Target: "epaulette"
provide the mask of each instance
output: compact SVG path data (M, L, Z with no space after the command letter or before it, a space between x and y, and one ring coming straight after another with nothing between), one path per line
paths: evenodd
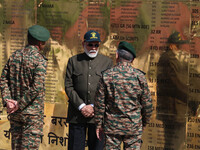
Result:
M139 69L135 69L139 71L145 75L146 75L146 73Z

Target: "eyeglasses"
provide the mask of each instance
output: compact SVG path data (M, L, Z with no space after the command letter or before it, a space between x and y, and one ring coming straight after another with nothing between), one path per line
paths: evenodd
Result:
M92 44L90 43L86 45L89 47L99 47L99 44Z

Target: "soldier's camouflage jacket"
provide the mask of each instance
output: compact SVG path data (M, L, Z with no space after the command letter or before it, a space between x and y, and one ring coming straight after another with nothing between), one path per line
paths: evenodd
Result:
M138 133L138 131L142 131L142 126L145 126L149 122L152 111L152 102L150 94L144 73L139 70L132 67L131 63L125 62L119 62L116 66L112 68L105 71L98 85L96 94L95 105L95 121L98 129L99 128L103 127L106 134L132 135Z
M19 108L17 112L23 114L29 114L42 115L43 117L44 109L45 84L44 86L46 72L47 60L44 56L40 54L38 48L34 46L30 45L29 45L24 48L25 49L15 51L10 57L2 72L0 83L1 93L4 107L6 107L6 99L12 99L18 101L19 105Z

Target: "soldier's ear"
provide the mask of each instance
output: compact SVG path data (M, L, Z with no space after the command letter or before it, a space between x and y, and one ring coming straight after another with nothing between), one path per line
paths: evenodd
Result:
M119 58L118 52L116 52L116 62L119 62L120 61Z
M177 50L178 49L176 45L174 44L170 44L169 47L171 50Z
M118 52L116 52L116 61L119 57Z

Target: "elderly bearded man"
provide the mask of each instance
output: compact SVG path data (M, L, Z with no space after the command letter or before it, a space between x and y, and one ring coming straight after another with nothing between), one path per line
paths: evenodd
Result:
M69 125L69 131L68 150L85 150L86 130L87 129L88 136L88 143L87 143L89 150L103 150L103 140L98 140L96 136L96 129L94 121L94 98L97 85L99 80L101 76L101 72L113 66L112 65L112 60L104 55L99 54L100 36L98 32L91 30L84 35L84 40L82 43L85 52L74 56L69 59L66 72L65 89L67 94L69 98L68 117Z

